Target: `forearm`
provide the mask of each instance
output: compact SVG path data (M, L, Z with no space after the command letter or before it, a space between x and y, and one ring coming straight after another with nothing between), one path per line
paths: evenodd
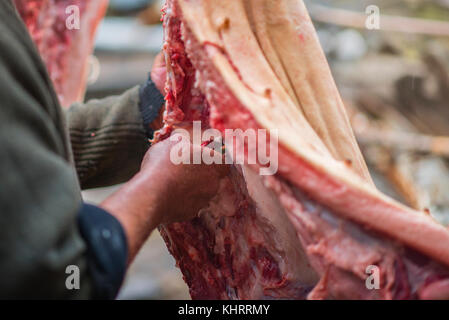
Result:
M148 183L148 173L138 173L135 177L125 184L116 192L104 201L100 206L116 218L122 225L127 236L128 246L128 262L130 263L151 233L162 221L163 209L161 204L164 203L163 196L158 189L158 183Z
M223 178L229 174L229 167L225 165L205 165L175 164L171 161L172 147L181 143L185 143L182 149L190 148L191 154L202 151L202 146L194 146L187 142L176 142L168 139L153 146L146 155L142 163L142 167L138 174L114 194L102 203L101 207L108 211L120 221L128 238L129 262L133 260L136 254L150 234L159 225L190 220L196 216L200 210L208 206L212 198L216 196Z

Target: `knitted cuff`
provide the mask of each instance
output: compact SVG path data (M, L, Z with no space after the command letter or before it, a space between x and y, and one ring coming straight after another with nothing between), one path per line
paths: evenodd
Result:
M156 120L159 115L161 109L164 104L164 97L159 91L154 83L149 76L145 84L140 87L139 94L140 97L139 108L142 115L144 127L148 138L151 139L153 138L153 131L150 126L153 121Z

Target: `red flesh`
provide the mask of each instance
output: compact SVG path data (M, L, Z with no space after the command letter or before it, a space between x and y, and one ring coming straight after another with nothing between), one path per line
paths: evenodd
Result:
M162 232L171 252L175 257L194 298L236 299L259 298L303 298L307 296L313 299L380 299L447 298L449 290L449 272L446 266L431 259L406 245L393 240L392 235L376 233L363 226L363 210L401 211L392 204L382 203L380 208L376 199L372 198L372 204L366 202L366 196L344 192L345 187L341 182L323 174L313 166L292 154L289 150L280 145L280 174L265 179L265 184L278 198L288 215L297 232L296 245L306 249L308 261L321 278L321 282L307 283L293 280L296 276L282 271L280 263L289 259L273 239L273 235L284 230L272 230L257 213L257 203L253 202L246 189L247 182L237 167L231 177L228 189L230 196L219 195L219 202L222 207L231 207L234 211L223 216L216 207L206 209L201 216L191 223L176 224L162 228ZM259 125L229 90L212 64L210 57L221 50L219 46L209 43L199 44L187 28L182 27L182 20L173 3L169 0L170 16L165 15L166 39L166 52L177 52L172 61L187 61L188 74L194 76L194 69L199 70L198 84L206 98L205 109L210 109L209 125L222 131L229 128L258 129ZM175 81L168 81L167 114L179 114L181 108L184 115L190 106L183 103L186 97L172 99L173 88L181 88L183 95L190 95L191 88L178 81L184 77L183 65L174 63ZM381 290L368 290L365 285L366 269L370 265L379 266L381 277ZM357 210L361 212L361 221L351 222L345 216L346 210ZM176 123L167 122L167 127L193 120L180 117ZM245 256L244 263L236 263L236 257ZM250 292L257 285L262 286L262 291ZM176 29L166 23L176 20ZM176 41L176 47L171 45L171 41ZM305 272L302 267L297 272Z
M66 107L75 102L83 99L87 79L87 60L93 49L93 41L96 29L106 10L107 0L86 1L82 0L14 0L19 13L27 27L33 40L37 47L46 66L55 89L62 106ZM67 7L71 5L78 6L80 13L80 29L69 30L66 26L66 21L69 16L66 12Z

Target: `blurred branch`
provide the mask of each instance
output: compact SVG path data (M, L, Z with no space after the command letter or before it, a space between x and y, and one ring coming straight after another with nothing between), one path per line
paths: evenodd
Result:
M441 136L432 136L417 134L399 132L391 130L381 130L377 128L359 128L355 127L354 129L358 140L363 145L378 145L399 150L417 152L430 153L438 156L449 157L449 137Z
M416 34L440 36L449 36L449 22L423 19L385 15L381 15L380 19L381 27L380 31L399 32ZM315 20L320 22L334 24L342 26L363 29L365 28L365 23L368 16L364 13L341 9L333 8L321 5L311 4L308 7L311 17Z

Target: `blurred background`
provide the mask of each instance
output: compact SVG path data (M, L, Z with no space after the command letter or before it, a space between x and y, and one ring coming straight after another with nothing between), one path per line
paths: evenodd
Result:
M407 205L428 213L444 224L449 224L449 0L379 0L355 1L349 0L329 1L305 0L310 12L336 81L348 110L355 132L378 188ZM118 94L133 86L144 82L151 68L154 58L161 49L163 41L160 13L163 0L111 0L107 17L103 22L98 33L87 98L99 98L113 94ZM181 275L158 233L154 232L131 268L119 299L189 299L188 291ZM376 5L380 11L380 30L367 30L365 23L368 17L366 7ZM85 200L98 203L116 188L90 190L84 193Z

